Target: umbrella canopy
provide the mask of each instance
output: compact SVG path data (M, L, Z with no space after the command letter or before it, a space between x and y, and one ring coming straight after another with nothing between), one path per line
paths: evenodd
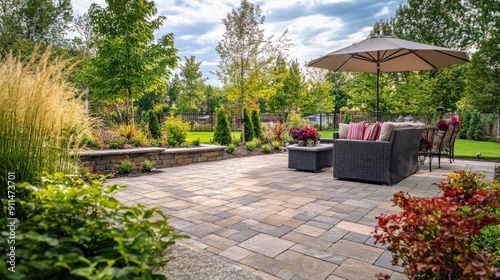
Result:
M379 115L379 80L380 72L410 71L419 70L430 70L454 64L469 62L466 52L430 45L384 36L378 35L373 37L315 59L308 63L308 66L322 68L338 72L373 72L377 73L377 95L376 110L377 120L380 120Z

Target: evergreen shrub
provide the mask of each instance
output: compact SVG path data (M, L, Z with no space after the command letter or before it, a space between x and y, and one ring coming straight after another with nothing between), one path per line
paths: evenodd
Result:
M227 145L231 143L231 130L227 114L223 107L221 107L217 110L216 123L213 141L221 145Z

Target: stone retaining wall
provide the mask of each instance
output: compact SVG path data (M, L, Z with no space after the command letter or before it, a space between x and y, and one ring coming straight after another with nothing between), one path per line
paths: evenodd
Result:
M85 151L80 153L80 163L91 171L103 173L110 173L122 161L129 159L134 164L135 168L139 168L141 163L147 160L156 162L156 168L162 168L171 167L192 164L192 163L214 161L224 159L225 153L225 147L221 146L203 145L199 147L187 148L176 148L168 149L155 147L151 148L118 149L116 150L99 150Z

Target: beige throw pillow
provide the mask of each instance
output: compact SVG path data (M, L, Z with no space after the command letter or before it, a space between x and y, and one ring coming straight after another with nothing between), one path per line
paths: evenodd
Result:
M339 139L347 139L347 135L349 130L349 125L344 123L339 123Z

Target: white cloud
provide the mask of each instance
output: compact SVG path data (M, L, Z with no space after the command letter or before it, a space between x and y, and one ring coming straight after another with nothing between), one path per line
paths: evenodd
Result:
M263 27L267 36L273 35L278 38L288 28L288 38L292 44L288 54L291 59L297 59L302 64L320 56L362 40L366 38L375 22L381 19L392 17L398 5L406 3L406 0L393 0L382 2L375 0L275 0L249 0L253 3L260 6L262 10L262 15L266 17L266 21ZM178 56L182 58L194 55L197 61L203 61L200 67L211 84L220 84L210 72L217 69L219 56L215 50L217 43L221 40L225 30L222 21L232 9L237 9L240 4L240 0L154 0L159 14L168 17L162 27L154 33L157 38L168 33L174 33L175 41L175 46L179 51ZM75 15L86 13L92 1L105 7L105 0L80 0L72 2Z

